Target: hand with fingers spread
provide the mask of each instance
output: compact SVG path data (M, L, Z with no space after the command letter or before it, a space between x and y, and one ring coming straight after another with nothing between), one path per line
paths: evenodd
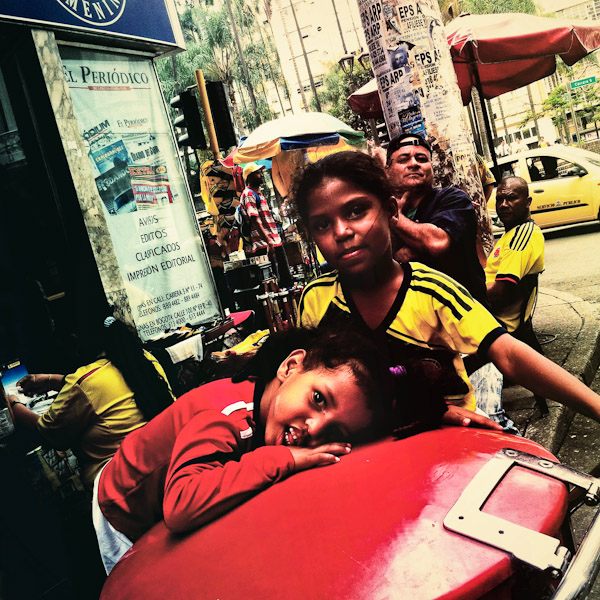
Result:
M390 218L391 231L397 234L402 245L394 249L394 259L398 262L403 263L421 259L422 258L414 248L406 244L402 234L405 233L405 226L402 225L409 219L404 215L403 211L408 199L408 192L405 192L399 199L392 195L392 201L397 205L397 211L395 215Z
M297 472L319 466L323 466L336 463L340 461L339 457L349 454L351 450L351 445L346 443L330 443L311 448L305 447L290 446L289 449L294 457L295 465L294 470Z
M391 198L393 206L394 204L397 208L396 212L391 218L390 222L393 230L398 228L398 223L399 215L403 215L403 210L406 204L408 197L408 193L406 192L399 198L393 195Z

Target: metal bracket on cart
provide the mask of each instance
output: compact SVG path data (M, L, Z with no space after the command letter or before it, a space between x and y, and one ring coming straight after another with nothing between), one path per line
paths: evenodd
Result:
M592 584L600 568L597 556L600 549L600 519L597 512L570 565L571 552L557 539L510 522L502 518L481 512L481 508L511 468L517 466L535 471L564 482L573 487L570 491L570 505L578 505L583 502L591 506L597 506L600 500L600 479L555 462L510 448L504 448L485 464L465 489L444 520L444 526L449 530L505 551L527 564L541 570L548 570L556 580L564 575L553 596L553 600L575 599Z

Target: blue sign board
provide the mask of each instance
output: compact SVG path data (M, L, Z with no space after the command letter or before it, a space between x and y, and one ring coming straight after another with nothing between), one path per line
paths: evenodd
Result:
M46 0L35 2L23 2L23 0L2 0L0 7L0 19L7 19L29 22L33 25L50 26L72 30L87 30L110 36L124 36L143 41L154 42L162 45L181 46L182 42L177 14L170 0Z

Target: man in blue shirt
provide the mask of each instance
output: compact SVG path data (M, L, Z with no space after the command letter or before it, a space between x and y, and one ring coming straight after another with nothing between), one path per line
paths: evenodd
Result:
M467 289L473 297L491 311L487 296L484 270L479 261L476 248L477 224L476 214L470 198L465 192L455 187L437 188L433 187L434 178L430 144L417 134L404 133L391 140L387 150L387 167L388 177L397 191L398 213L391 221L391 230L396 236L395 258L400 262L419 261L448 275ZM477 406L511 433L519 433L502 408L502 376L492 363L482 364L477 355L465 357L464 362L474 390Z
M431 149L427 141L415 134L402 134L390 141L387 151L387 175L397 191L398 214L392 219L392 230L397 240L395 258L401 262L416 260L449 275L468 290L472 296L488 308L484 272L478 259L476 245L477 226L475 209L466 193L455 187L433 188L434 175L431 160Z

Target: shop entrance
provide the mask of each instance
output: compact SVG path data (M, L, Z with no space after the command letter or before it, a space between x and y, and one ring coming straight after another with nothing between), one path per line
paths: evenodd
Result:
M26 28L10 25L0 25L0 365L19 358L31 372L66 372L74 366L75 338L89 314L104 301L104 297L67 166L30 33Z

